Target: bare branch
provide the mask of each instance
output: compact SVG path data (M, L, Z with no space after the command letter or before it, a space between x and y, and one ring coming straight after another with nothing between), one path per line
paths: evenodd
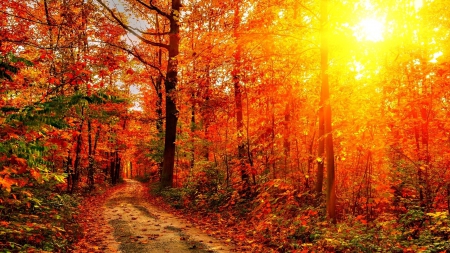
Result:
M316 20L320 20L320 19L316 12L315 12L311 9L306 6L300 2L297 2L300 6L306 10L311 14L312 14L315 19L316 17Z
M139 3L150 10L154 10L155 11L162 16L167 17L165 18L171 19L171 17L168 13L164 12L154 5L153 5L152 1L150 1L150 5L149 5L145 3L140 0L137 0L138 4Z
M40 20L35 20L28 18L24 17L9 13L9 12L2 10L0 10L0 13L3 13L9 16L10 16L20 19L24 20L38 24L46 25L47 26L60 26L57 24L49 24Z
M167 49L167 51L169 47L167 44L159 43L148 40L144 38L131 28L124 23L120 18L118 18L114 12L100 0L97 0L97 2L105 8L122 28L129 32L138 38L143 42L150 45Z
M139 32L142 34L153 36L159 36L168 35L171 33L169 32L154 32L156 33L145 32L137 28L131 28L130 26L130 28Z

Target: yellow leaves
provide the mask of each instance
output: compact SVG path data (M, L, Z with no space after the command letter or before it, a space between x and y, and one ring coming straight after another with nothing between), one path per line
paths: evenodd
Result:
M1 188L6 190L7 192L11 192L11 186L17 184L17 182L13 179L9 177L9 175L4 176L6 177L0 177L0 184Z

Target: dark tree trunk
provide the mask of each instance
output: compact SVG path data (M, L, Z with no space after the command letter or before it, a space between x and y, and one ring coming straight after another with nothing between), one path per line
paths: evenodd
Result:
M157 96L156 105L156 115L157 113L156 127L158 132L159 138L162 138L163 132L163 109L162 105L163 101L162 84L164 78L161 72L158 76L156 79L156 81L154 81L154 85ZM158 67L161 68L162 64L162 49L161 46L158 50L158 55L157 53L158 61ZM156 27L159 32L159 16L160 15L156 14ZM161 36L158 36L159 41L161 44L162 40Z
M160 138L162 138L163 130L163 110L162 105L163 101L162 86L163 77L160 75L159 75L156 80L155 83L155 88L157 96L156 103L156 113L157 115L156 126L159 137Z
M175 94L177 82L178 67L179 41L180 43L179 30L179 16L181 4L181 0L172 0L172 9L170 18L169 52L166 78L165 82L166 98L166 124L165 139L163 159L163 165L161 179L161 183L162 187L173 187L173 182L174 162L175 156L175 145L178 116L178 111L176 107L176 103Z
M76 191L80 177L80 170L79 165L80 167L81 154L82 136L82 132L84 121L84 108L82 108L81 111L81 116L82 118L79 129L79 133L77 137L76 145L76 149L72 179L72 186L70 192L72 193Z
M129 162L130 166L130 178L133 178L133 165L131 161Z
M114 152L110 152L110 166L109 171L110 169L110 174L111 184L114 185L116 184L115 173L115 169L116 159L115 154Z
M115 172L114 176L115 180L115 184L117 184L120 178L121 164L121 157L120 159L119 154L117 150L115 153Z

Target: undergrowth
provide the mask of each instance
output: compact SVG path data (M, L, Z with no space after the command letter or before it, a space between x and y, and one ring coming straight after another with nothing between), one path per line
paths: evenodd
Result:
M316 205L325 201L315 201L315 195L306 193L300 193L291 186L279 180L272 180L250 188L251 193L244 193L242 184L235 188L226 189L212 183L206 184L209 175L206 173L198 177L181 188L163 189L159 188L156 183L153 187L153 193L161 196L176 209L181 209L202 215L229 217L225 226L228 231L234 227L244 231L245 238L237 233L233 240L247 242L250 248L255 241L276 252L448 252L450 248L450 220L448 212L425 212L420 207L412 208L407 212L400 214L383 213L371 221L367 221L363 215L342 217L336 225L327 221L325 211L325 205Z

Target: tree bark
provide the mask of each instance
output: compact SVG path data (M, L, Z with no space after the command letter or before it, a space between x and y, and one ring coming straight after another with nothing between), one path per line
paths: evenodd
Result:
M163 109L162 105L163 101L162 87L162 83L164 78L162 74L163 73L159 73L156 79L157 80L153 82L157 96L156 103L156 113L157 115L156 126L159 136L159 138L162 138L163 132ZM161 68L162 64L162 50L161 46L158 50L157 57L158 63L158 67ZM157 14L155 15L156 23L156 27L159 32L159 15ZM158 36L159 41L161 44L162 40L161 36Z
M178 61L177 57L179 53L179 44L180 40L179 33L179 16L181 4L181 0L172 0L172 10L170 16L169 55L165 84L166 96L166 122L165 141L163 159L163 164L161 180L161 187L173 187L173 177L175 153L175 145L178 116L178 111L176 107L175 90L176 90L178 69Z
M82 132L84 121L84 109L82 106L81 111L81 118L82 116L81 122L79 128L79 133L77 137L76 146L74 165L72 177L72 186L70 191L71 193L75 192L78 186L79 179L80 175L80 168L79 168L81 157L82 134Z

